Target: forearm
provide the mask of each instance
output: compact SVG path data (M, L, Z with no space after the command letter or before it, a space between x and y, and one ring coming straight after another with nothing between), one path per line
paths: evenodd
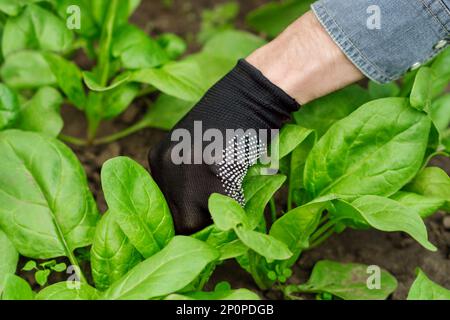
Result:
M277 38L248 57L247 61L257 68L271 81L295 99L298 103L303 104L342 88L363 78L363 74L359 71L334 42L311 11L304 15L291 25Z

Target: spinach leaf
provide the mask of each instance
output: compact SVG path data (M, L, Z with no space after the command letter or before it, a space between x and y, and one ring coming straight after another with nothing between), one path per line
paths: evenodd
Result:
M245 58L258 48L263 46L266 42L264 39L247 32L235 30L227 30L218 33L209 39L203 48L203 52L224 58L228 60L235 61Z
M448 129L450 124L450 94L447 94L433 101L430 110L429 114L441 136L442 136L446 129Z
M269 175L267 176L254 176L246 177L243 184L246 202L245 209L248 219L248 224L250 229L254 229L260 223L263 218L264 210L270 200L278 189L282 186L286 179L286 177L282 175Z
M19 100L16 94L6 86L0 82L0 130L10 127L12 123L14 123L20 110Z
M60 107L64 100L58 91L50 87L41 87L36 93L31 100L27 101L20 112L15 124L13 128L21 129L25 131L33 131L47 134L48 135L54 137L58 136L63 127L63 120L60 114Z
M91 263L92 273L97 289L102 290L106 290L113 283L118 280L136 265L144 259L122 231L110 213L106 213L100 221L97 226L95 235L91 251Z
M429 167L422 170L405 188L405 190L429 197L445 200L446 202L445 206L445 210L450 211L450 178L445 171L437 167Z
M168 242L174 237L174 228L172 218L167 204L161 191L145 169L131 159L124 157L119 157L108 161L104 164L101 174L102 185L106 201L109 207L110 212L125 234L144 258L148 258L165 247Z
M98 294L97 290L87 284L83 283L77 283L76 285L77 287L69 282L60 282L53 285L49 286L38 293L35 298L37 300L63 300L67 301L72 300L95 300L98 298Z
M435 97L439 95L440 93L444 91L450 81L450 48L446 48L441 54L439 54L432 64L431 68L435 75L435 80L433 84L432 92L432 96Z
M86 98L82 81L82 76L81 72L76 64L72 62L68 61L61 57L55 54L47 53L43 55L48 64L57 81L58 85L68 98L78 109L82 110L85 108Z
M113 57L120 58L123 68L128 69L140 69L156 67L161 65L169 61L169 58L166 52L159 46L158 42L149 37L147 34L138 28L131 25L126 25L118 31L113 41L112 52Z
M300 251L309 247L309 238L318 226L321 215L326 206L326 203L312 203L294 209L286 213L273 224L270 231L270 235L286 244L293 253L298 254Z
M250 230L240 226L239 226L234 229L239 239L248 247L257 253L269 260L284 260L288 259L292 256L292 252L289 249L286 244L269 235Z
M445 200L436 198L429 197L410 192L399 191L391 197L394 201L395 200L406 207L410 208L418 212L422 219L424 219L432 215L440 209L445 205Z
M158 69L144 69L136 71L131 75L131 80L136 82L145 83L153 86L162 92L183 100L195 102L199 100L208 89L231 69L235 63L231 60L222 58L205 53L201 53L192 55L182 61L169 63Z
M437 251L436 247L429 242L426 227L418 212L402 205L392 199L369 195L358 198L351 203L354 210L353 212L343 211L337 211L336 216L337 221L341 220L352 219L357 221L362 220L372 227L379 230L387 232L402 231L408 234L428 250L433 251Z
M0 133L0 181L7 181L0 188L0 226L13 243L16 249L23 255L31 258L44 259L66 256L71 260L72 264L76 264L76 260L73 254L74 249L87 246L91 244L98 216L96 205L88 186L86 176L82 167L70 149L57 140L39 134L14 130L8 130Z
M407 300L450 300L450 290L440 286L429 279L421 269L417 269L417 277L412 285L408 294Z
M105 95L103 100L103 104L107 106L102 115L102 119L112 119L116 117L126 110L137 96L139 94L140 88L137 84L133 83L129 83L118 87L110 91Z
M377 195L390 196L401 188L416 175L422 164L427 145L431 122L425 114L411 108L407 100L402 98L387 98L369 102L346 118L336 123L319 141L314 147L308 157L305 168L305 187L312 198L331 194L335 194L345 199L357 197L361 195Z
M228 231L233 229L237 226L241 224L247 225L247 219L246 214L244 210L241 205L231 198L220 194L215 193L210 196L208 204L209 210L211 214L215 224L217 228L223 231Z
M158 44L163 48L166 53L171 60L174 60L178 58L186 52L187 48L187 43L180 37L175 34L171 33L165 33L161 35L157 38L157 40Z
M7 57L0 71L1 77L6 84L12 88L19 89L31 89L40 87L53 85L57 83L57 80L50 68L42 53L35 51L22 51L12 54Z
M289 25L310 9L310 5L315 1L309 0L302 1L294 0L285 0L280 2L273 1L266 4L253 11L247 16L246 20L249 25L256 30L263 33L272 38L276 37L280 33Z
M425 67L421 67L417 73L416 77L411 93L410 100L411 106L419 110L429 110L431 102L432 96L432 87L434 80L434 74L431 68Z
M281 130L278 137L274 141L271 146L272 150L278 150L279 154L279 159L283 158L289 154L309 136L313 131L309 129L307 129L295 124L286 124Z
M32 4L27 6L23 12L18 17L10 17L7 21L3 33L2 48L5 58L12 53L26 49L31 49L58 52L66 52L71 46L73 39L73 34L66 26L63 20L56 16L51 12L37 5Z
M397 287L397 280L388 272L382 269L380 275L379 286L374 289L369 288L370 279L369 266L358 264L345 264L324 260L316 263L310 278L306 284L296 286L289 289L295 292L312 293L328 293L345 300L383 300L387 299L389 295L393 293Z
M199 274L203 271L208 264L218 259L219 253L213 248L203 242L189 237L175 236L164 249L136 266L126 275L120 280L113 284L105 293L101 298L116 300L139 299L150 299L165 296L169 294L174 293L184 288L196 279Z
M3 289L5 279L6 281L6 276L10 274L14 274L16 272L17 264L19 259L19 255L13 245L4 232L0 229L0 250L1 254L0 265L0 296Z
M362 105L370 100L370 97L367 91L357 85L352 85L343 89L313 101L301 107L300 110L294 113L294 118L299 125L306 128L316 130L319 136L321 136L336 122L346 117Z
M12 274L6 276L4 283L4 289L2 295L2 300L34 300L34 293L31 288L29 284L24 279Z
M227 242L223 245L222 245L217 248L220 252L220 256L219 260L222 261L228 260L233 258L237 258L244 255L249 251L248 247L239 240L234 240L230 242Z

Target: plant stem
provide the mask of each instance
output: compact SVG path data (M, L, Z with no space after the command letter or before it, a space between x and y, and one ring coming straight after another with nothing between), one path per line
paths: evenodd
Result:
M110 75L110 67L111 49L118 4L118 0L111 0L108 8L104 27L102 30L99 46L98 68L99 84L102 86L107 86ZM92 143L96 135L101 119L103 104L103 94L99 93L92 99L95 99L90 106L94 112L93 112L90 117L88 113L88 144Z
M270 200L269 204L270 204L271 215L272 223L274 223L275 222L277 218L277 214L276 205L274 198L272 197Z
M335 230L334 229L330 229L320 237L318 238L313 242L311 244L308 249L309 250L313 249L317 247L323 243L325 241L331 236L334 234Z
M87 141L83 139L81 139L74 137L61 134L60 134L58 138L62 141L64 142L78 146L84 146L88 145Z
M334 229L335 223L334 221L329 221L323 225L313 233L310 239L310 242L314 242L318 239L329 230L331 229L334 233Z
M68 253L68 257L71 264L71 265L75 267L74 271L75 270L79 278L80 282L84 283L88 283L86 278L83 273L79 264L73 252L69 252L71 253Z
M97 139L93 141L93 145L98 145L111 143L115 141L119 140L139 131L147 127L146 123L141 121L132 126L121 131L108 136Z

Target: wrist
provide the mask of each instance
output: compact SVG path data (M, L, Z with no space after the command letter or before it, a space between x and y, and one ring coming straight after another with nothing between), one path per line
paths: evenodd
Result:
M303 104L344 87L363 78L362 73L355 67L334 42L312 12L308 12L291 25L277 38L248 57L247 61L261 71L269 80L282 89L299 103Z

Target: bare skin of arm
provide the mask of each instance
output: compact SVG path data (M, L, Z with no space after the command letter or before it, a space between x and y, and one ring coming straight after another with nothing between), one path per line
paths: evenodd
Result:
M364 78L363 74L359 71L334 42L312 12L309 11L286 29L283 33L270 43L252 53L246 60L262 72L268 79L287 93L299 103L304 104L335 91Z

